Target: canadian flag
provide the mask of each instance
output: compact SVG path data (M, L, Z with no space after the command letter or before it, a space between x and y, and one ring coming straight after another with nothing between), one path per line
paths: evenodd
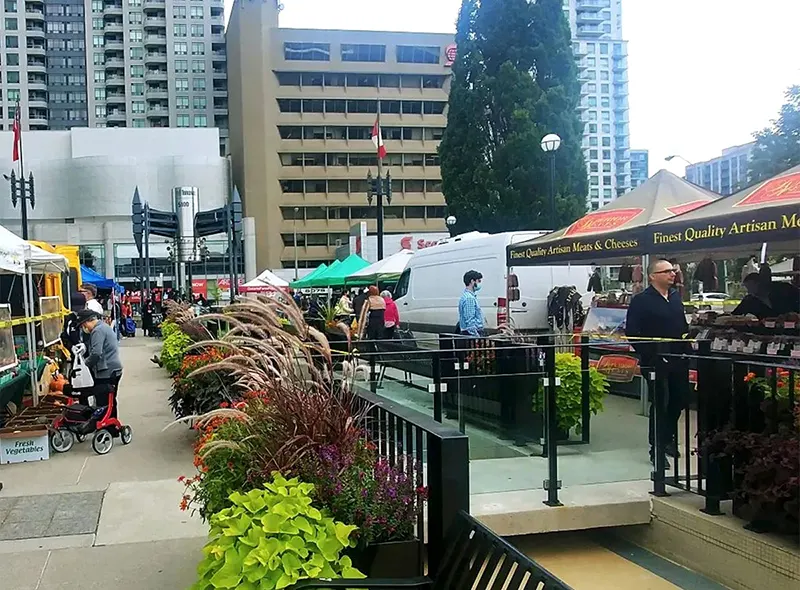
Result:
M378 156L381 160L386 157L387 153L383 140L379 122L377 118L372 131L372 141L376 148Z
M13 141L12 162L16 162L20 159L21 143L21 131L20 108L20 104L17 100L14 118L12 126L13 136Z

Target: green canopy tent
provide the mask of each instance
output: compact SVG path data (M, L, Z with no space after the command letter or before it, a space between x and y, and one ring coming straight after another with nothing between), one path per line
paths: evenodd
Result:
M406 267L410 259L414 253L410 250L401 250L401 251L368 266L348 276L345 280L347 286L354 286L375 285L379 283L383 283L396 282Z
M364 260L356 254L352 254L344 260L340 262L336 261L323 273L312 278L309 282L311 287L336 287L344 285L346 277L368 266L368 262Z
M323 263L315 269L310 273L301 279L291 282L289 286L293 289L301 289L309 287L309 280L318 275L324 272L328 268L327 264Z

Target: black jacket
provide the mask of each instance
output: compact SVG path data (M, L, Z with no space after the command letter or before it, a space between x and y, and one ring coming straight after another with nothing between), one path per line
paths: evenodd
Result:
M627 336L644 339L655 339L660 338L678 340L684 338L688 331L683 304L679 294L676 290L670 290L667 300L651 286L633 298L627 312L625 332ZM659 350L677 354L687 352L687 345L682 342L668 342L659 347L657 344L634 340L631 343L641 359L641 365L650 367L654 365Z

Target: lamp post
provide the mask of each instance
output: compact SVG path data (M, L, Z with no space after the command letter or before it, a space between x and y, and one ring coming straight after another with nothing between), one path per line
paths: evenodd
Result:
M666 157L663 159L668 162L672 161L674 159L680 159L684 161L688 165L693 165L693 163L679 154L674 154Z
M21 214L21 233L24 240L28 240L28 219L27 202L30 201L31 209L35 209L35 201L34 178L31 172L27 180L21 175L17 178L16 173L13 169L10 175L3 174L3 178L10 182L10 190L12 205L16 208L18 200L20 202Z
M299 207L294 207L293 228L293 234L294 256L294 278L297 282L299 273L298 266L298 255L297 232L297 228L296 224L297 220L297 216L299 211Z
M541 141L541 149L548 154L550 159L550 216L551 230L557 229L556 220L555 193L555 184L556 180L555 171L555 155L561 144L561 138L556 134L552 133L546 135Z
M381 175L381 164L379 159L377 178L373 178L370 171L367 175L368 188L367 193L368 205L372 205L373 199L377 197L377 209L376 213L377 223L377 256L378 260L383 260L383 254L384 223L383 206L383 197L386 196L387 204L391 205L392 193L391 175L388 170L384 179Z
M450 215L446 217L445 222L448 228L448 230L451 235L452 236L455 230L455 224L457 223L457 219L454 215Z

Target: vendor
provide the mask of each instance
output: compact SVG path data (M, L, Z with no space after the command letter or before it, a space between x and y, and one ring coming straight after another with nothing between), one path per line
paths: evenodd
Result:
M747 275L743 281L743 285L747 291L747 294L733 311L733 315L752 315L756 317L760 320L771 317L776 315L770 296L770 291L769 286L765 284L757 271Z

